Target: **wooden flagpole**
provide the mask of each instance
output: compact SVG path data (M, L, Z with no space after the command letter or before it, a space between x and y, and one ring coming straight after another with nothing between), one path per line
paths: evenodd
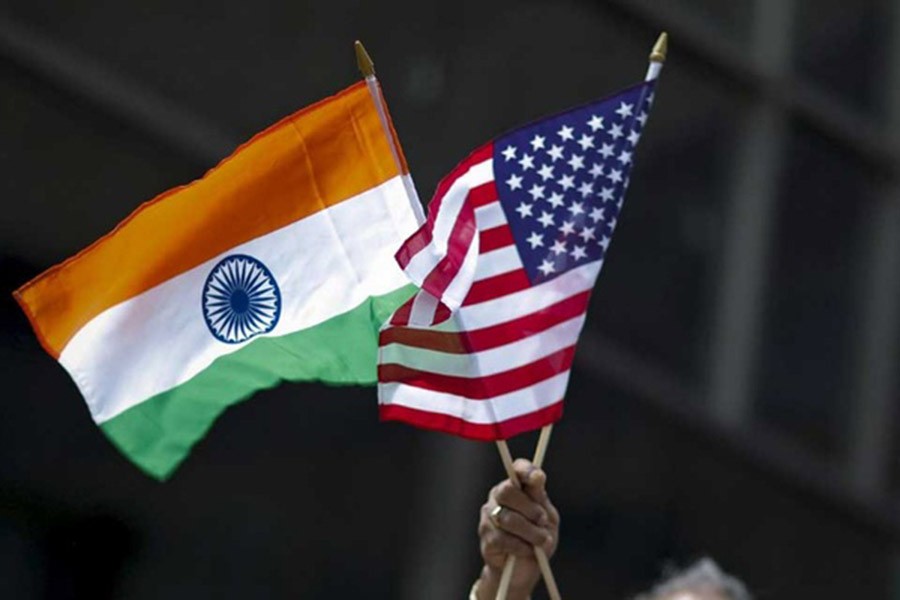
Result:
M666 59L668 47L668 36L667 32L662 32L654 45L649 57L649 65L645 81L655 80L659 75ZM560 600L561 597L550 567L546 554L542 548L534 546L535 555L550 596L554 600ZM506 560L499 585L496 600L506 600L510 583L515 566L516 556L510 555ZM542 428L532 463L540 468L544 459L553 425L549 425ZM517 487L522 487L513 469L512 459L506 440L498 440L497 445L506 471L509 478Z
M542 575L552 600L561 600L561 596L550 566L548 557L541 546L534 546L535 555ZM515 567L516 559L515 555L508 555L501 576L496 597L497 600L506 600L510 583ZM532 462L536 467L541 468L544 460L552 431L553 424L542 427ZM510 480L516 487L521 488L521 484L514 470L512 457L507 442L503 440L498 440L497 445L504 467Z
M403 163L397 141L390 125L386 106L381 89L375 74L374 63L361 41L356 40L354 46L358 68L364 78L377 110L381 124L387 138L394 161L399 173L403 176L402 181L409 201L419 224L424 223L425 219L423 209L411 177L404 173Z

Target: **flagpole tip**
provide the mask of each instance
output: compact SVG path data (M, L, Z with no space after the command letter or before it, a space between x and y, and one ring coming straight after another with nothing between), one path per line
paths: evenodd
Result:
M356 40L354 45L358 68L364 77L374 76L375 74L374 63L360 40Z
M662 32L659 36L648 59L652 62L664 63L666 59L668 47L668 36L667 32Z

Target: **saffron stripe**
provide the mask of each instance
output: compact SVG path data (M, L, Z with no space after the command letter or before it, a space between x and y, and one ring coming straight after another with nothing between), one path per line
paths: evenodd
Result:
M400 175L375 106L363 81L329 98L297 112L258 134L196 182L166 192L140 206L114 230L74 256L48 270L14 292L46 350L57 359L74 334L98 314L199 265L228 250L335 205ZM335 168L335 156L344 164L367 165L356 169ZM259 207L252 218L245 218L247 205Z

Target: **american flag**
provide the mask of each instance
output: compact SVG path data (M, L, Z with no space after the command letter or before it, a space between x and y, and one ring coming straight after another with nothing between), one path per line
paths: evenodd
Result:
M497 440L542 427L559 419L577 339L582 327L591 291L607 252L621 210L637 143L652 105L654 81L647 81L603 100L552 116L508 133L474 151L441 182L430 205L427 221L398 251L396 260L421 290L381 328L379 358L379 409L382 420L397 420L474 439Z

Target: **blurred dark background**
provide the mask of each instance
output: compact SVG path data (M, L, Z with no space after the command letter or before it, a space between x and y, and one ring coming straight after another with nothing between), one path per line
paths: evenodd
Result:
M143 200L201 175L255 131L357 80L351 42L360 37L372 53L421 196L428 199L439 178L476 145L512 126L613 91L642 78L649 49L661 29L671 32L671 50L615 244L598 286L570 386L565 418L556 428L547 461L551 492L563 516L563 542L553 566L568 598L626 598L651 583L665 567L710 554L764 598L900 598L900 423L897 411L900 297L900 4L886 0L616 0L572 2L471 1L441 2L53 2L5 0L0 5L0 474L0 599L348 598L462 599L478 572L477 511L488 489L503 473L494 447L377 421L374 390L287 384L228 410L171 480L163 485L140 474L104 439L64 370L42 351L8 292L106 232ZM515 440L516 454L529 455L535 439Z

